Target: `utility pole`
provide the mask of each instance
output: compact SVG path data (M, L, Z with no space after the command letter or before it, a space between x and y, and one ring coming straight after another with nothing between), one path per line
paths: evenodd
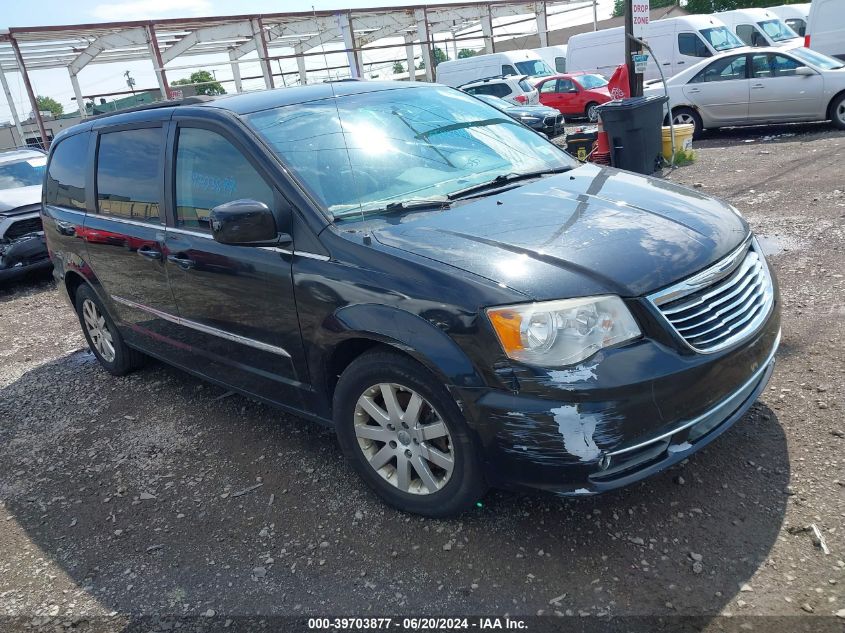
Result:
M646 29L648 24L649 6L649 0L625 0L625 59L628 71L629 85L631 97L643 96L643 75L635 72L634 55L642 54L643 50L640 44L631 38L635 37L641 39L646 36Z

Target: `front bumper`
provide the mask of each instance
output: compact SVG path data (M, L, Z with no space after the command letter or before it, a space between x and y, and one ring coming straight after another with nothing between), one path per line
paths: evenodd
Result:
M8 243L0 243L0 282L4 282L36 272L50 270L52 266L43 233L37 233L24 236Z
M673 465L704 447L742 418L764 389L772 373L780 336L779 300L766 321L752 337L722 354L685 354L659 341L646 338L633 345L617 348L567 371L549 372L533 384L522 377L515 392L492 390L464 397L465 411L482 444L489 482L499 487L541 489L564 495L591 495L625 486Z

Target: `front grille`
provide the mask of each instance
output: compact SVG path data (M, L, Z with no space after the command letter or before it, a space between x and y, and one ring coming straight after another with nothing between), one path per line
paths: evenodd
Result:
M16 239L29 233L42 231L42 223L40 217L33 217L16 221L11 224L6 231L3 237L8 240Z
M770 313L774 301L772 280L766 263L755 240L720 262L689 280L653 295L652 300L677 334L694 350L707 353L719 351L753 334Z

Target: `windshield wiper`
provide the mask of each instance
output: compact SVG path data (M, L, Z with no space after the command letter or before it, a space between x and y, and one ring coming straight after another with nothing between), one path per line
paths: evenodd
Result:
M350 210L340 214L334 214L334 217L340 219L349 218L353 218L362 214L367 215L390 213L401 211L431 209L448 209L451 205L450 200L444 196L440 198L420 199L413 199L402 201L389 202L382 207L377 207L365 208L361 210Z
M541 170L530 172L501 174L489 181L458 190L448 195L449 200L453 200L469 196L490 189L495 189L517 181L540 177L546 175L562 173L570 170L573 168L568 166L552 169Z

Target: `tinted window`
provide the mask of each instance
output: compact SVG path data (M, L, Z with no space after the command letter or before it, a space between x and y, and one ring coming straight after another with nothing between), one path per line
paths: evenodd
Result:
M562 93L574 92L576 89L574 84L572 80L566 79L562 79L557 81L557 92Z
M556 71L561 73L566 71L566 57L555 57L555 67Z
M89 134L85 133L68 137L60 142L54 149L50 162L45 184L45 199L48 204L85 210L85 171L87 163L87 154Z
M33 156L29 158L12 162L0 163L0 190L18 188L38 185L42 184L46 163L46 156Z
M795 75L795 69L802 65L801 63L789 57L782 55L776 54L774 55L770 55L770 67L774 76L791 76Z
M752 46L761 46L766 44L765 40L753 25L744 24L746 25L738 25L736 28L737 35L742 39L745 44Z
M741 79L746 79L746 55L720 59L710 64L693 78L690 83L714 82Z
M533 91L534 88L532 86L528 81L524 80L520 80L518 83L519 87L525 92L529 92Z
M97 163L97 189L98 209L100 213L142 221L160 222L160 193L162 128L148 128L106 133L100 136Z
M515 75L516 71L513 66L509 65L502 65L502 75L504 76L511 75Z
M806 24L805 20L798 18L787 18L784 22L800 36L804 36L806 32Z
M240 199L253 199L273 207L273 194L270 188L248 161L231 143L218 134L207 130L192 128L182 128L179 133L176 160L176 216L177 226L194 229L210 230L208 219L210 210L218 205Z
M705 43L701 40L697 34L693 33L679 33L678 38L679 54L695 57L710 57L710 52Z

